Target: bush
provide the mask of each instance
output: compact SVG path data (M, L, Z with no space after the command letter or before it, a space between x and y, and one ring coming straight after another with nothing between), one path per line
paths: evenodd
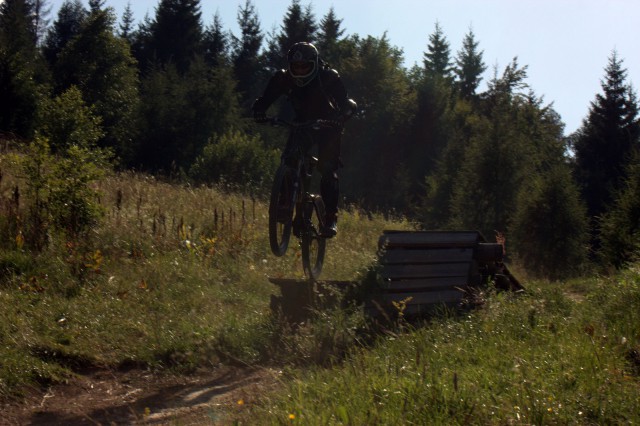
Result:
M512 235L517 253L526 269L538 277L557 279L569 277L580 271L580 267L585 264L587 257L587 249L588 227L585 208L579 199L578 192L566 167L557 166L545 174L533 177L530 182L520 193L517 210L512 225Z
M55 156L51 154L48 139L41 137L36 137L35 141L30 144L28 152L18 160L27 187L26 196L29 213L23 221L24 229L19 229L25 236L27 248L39 250L46 244L51 228L61 232L69 239L74 240L86 235L91 228L96 225L102 213L98 200L98 195L91 184L102 177L108 169L110 155L109 152L85 146L70 145L62 155Z
M626 184L616 197L612 207L600 220L599 227L601 242L600 255L604 262L620 268L640 256L640 156L638 159L629 166Z
M47 138L53 152L62 152L74 145L86 147L95 145L103 135L100 118L95 115L93 108L86 106L82 98L82 94L76 86L72 86L56 98L44 101L40 107L38 133L42 136Z
M277 151L264 148L259 138L249 136L239 131L231 131L215 138L205 146L202 154L196 160L190 170L190 176L196 181L202 183L227 183L245 189L254 187L261 188L266 188L276 170L280 156Z

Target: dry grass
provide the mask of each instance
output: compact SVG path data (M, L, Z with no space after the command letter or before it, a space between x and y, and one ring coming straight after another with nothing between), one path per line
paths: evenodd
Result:
M104 213L99 223L80 241L71 241L61 233L49 232L47 238L48 244L39 252L28 250L17 243L15 228L5 222L1 232L2 244L0 287L0 355L4 361L0 369L0 394L14 392L25 384L61 380L82 366L135 364L161 368L191 369L233 359L248 363L278 358L281 332L269 309L270 296L278 290L267 277L303 278L299 247L293 240L286 256L277 259L270 253L267 234L267 207L263 198L229 192L220 188L192 187L164 182L142 174L124 173L105 178L95 183L97 199ZM340 216L340 235L329 243L323 279L358 280L374 260L378 237L385 227L406 228L411 225L405 222L391 223L376 215L368 216L353 208ZM30 201L24 194L18 204L11 205L14 187L23 188L25 184L7 161L0 163L3 173L0 188L2 215L20 219L28 217Z

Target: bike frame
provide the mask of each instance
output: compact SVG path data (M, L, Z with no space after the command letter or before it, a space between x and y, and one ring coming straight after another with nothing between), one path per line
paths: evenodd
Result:
M312 146L312 139L306 147L303 139L306 135L305 129L316 130L323 127L335 127L335 123L324 121L315 121L304 123L291 123L278 119L271 119L272 125L284 125L292 129L289 142L286 149L281 158L281 163L275 178L271 196L269 228L271 249L276 256L282 256L286 251L292 226L301 243L303 267L308 277L312 279L317 279L321 270L325 252L326 240L320 231L324 225L325 208L321 196L309 193L307 187L317 160L309 151ZM283 217L275 217L278 206L282 201L282 194L290 186L293 193L285 195L288 205L292 207L288 214L287 222L283 222ZM282 231L277 229L279 223L283 225ZM296 220L292 220L294 213Z

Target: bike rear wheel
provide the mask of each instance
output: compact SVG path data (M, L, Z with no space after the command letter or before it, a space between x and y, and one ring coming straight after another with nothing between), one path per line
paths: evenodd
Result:
M272 187L269 209L269 236L271 251L277 256L283 256L287 250L291 234L293 214L297 193L293 171L285 165L281 165L276 173Z
M314 280L319 278L322 270L326 246L326 239L321 236L321 231L324 224L325 212L324 202L320 196L313 196L313 198L304 204L304 215L303 219L305 222L301 238L302 260L304 272L307 277Z

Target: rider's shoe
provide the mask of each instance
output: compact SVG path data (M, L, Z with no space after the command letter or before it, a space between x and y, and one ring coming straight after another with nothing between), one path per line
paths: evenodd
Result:
M325 219L325 223L321 231L322 236L326 238L331 238L337 234L337 214L327 214Z

